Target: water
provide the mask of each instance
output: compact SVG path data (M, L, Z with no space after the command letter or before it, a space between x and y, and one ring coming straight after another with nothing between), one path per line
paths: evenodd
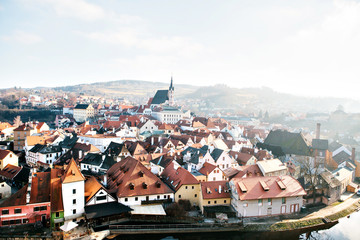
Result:
M352 213L349 218L346 217L339 220L339 223L328 229L322 230L319 229L306 233L297 230L278 233L278 232L241 233L237 232L221 233L201 233L177 234L155 235L137 235L117 236L116 240L125 240L129 239L140 240L211 240L220 240L224 239L235 240L253 240L251 239L260 240L264 239L267 240L279 239L288 240L303 240L307 239L312 240L360 240L360 212Z

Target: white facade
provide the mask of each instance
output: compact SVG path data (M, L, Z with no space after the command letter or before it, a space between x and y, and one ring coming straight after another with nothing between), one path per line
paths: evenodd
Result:
M216 167L212 172L211 171L207 177L207 181L221 181L226 180L226 178L222 170L221 171L219 167Z
M258 199L252 200L242 201L238 199L237 194L232 193L232 197L231 202L232 205L236 211L238 217L246 217L267 216L285 214L296 213L294 212L299 212L303 204L303 199L301 196L293 197L282 198L264 199Z
M118 202L128 206L135 205L141 205L141 202L144 201L162 200L171 199L173 202L174 200L174 193L167 193L167 194L149 195L142 196L126 197L118 198Z
M62 193L64 212L64 216L65 220L68 220L82 217L85 211L84 210L85 201L84 198L84 181L76 181L78 182L63 183L62 186Z
M116 200L104 190L102 189L100 189L86 204L86 206L92 205L105 203L110 202L115 202Z
M103 153L111 142L121 143L124 141L119 137L112 136L112 137L107 136L91 135L81 135L83 136L78 136L82 143L88 143L93 145L98 148Z
M11 187L4 181L5 182L0 182L0 199L2 199L7 198L11 196Z
M184 113L181 111L177 109L173 109L175 110L168 110L156 111L152 112L152 116L159 121L165 123L170 124L174 124L178 122L179 120L184 119Z
M83 122L95 116L95 111L91 104L90 104L87 109L78 109L74 108L73 112L73 116L76 121L79 122Z

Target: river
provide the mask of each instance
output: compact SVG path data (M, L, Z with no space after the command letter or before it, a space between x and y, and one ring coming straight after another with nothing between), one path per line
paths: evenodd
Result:
M250 240L254 239L259 240L263 239L268 240L278 239L289 240L293 239L300 240L308 239L325 240L360 240L360 211L354 213L347 217L339 219L339 223L328 229L322 230L316 229L318 230L303 234L299 231L275 232L244 233L233 232L227 233L209 233L187 234L177 234L155 235L140 235L116 236L117 240L129 239L140 240L172 240L176 239L181 240L220 240L224 239L235 240Z

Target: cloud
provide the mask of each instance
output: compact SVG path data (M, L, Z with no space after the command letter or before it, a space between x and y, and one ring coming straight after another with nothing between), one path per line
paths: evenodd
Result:
M43 39L38 35L30 33L24 32L25 31L16 30L10 35L8 35L0 36L0 39L7 42L17 42L23 44L35 44L43 41Z
M50 4L53 8L58 16L65 17L71 17L86 21L92 21L104 18L106 15L104 9L97 5L89 3L83 0L44 0L46 1L42 1L42 2Z
M148 36L149 34L142 33L134 28L124 28L116 31L94 32L90 32L90 33L78 31L76 33L86 38L102 43L107 43L116 45L120 45L148 51L153 53L164 54L175 54L180 56L189 57L193 56L199 53L205 49L203 45L199 43L193 42L190 37L172 36L157 36L159 37Z

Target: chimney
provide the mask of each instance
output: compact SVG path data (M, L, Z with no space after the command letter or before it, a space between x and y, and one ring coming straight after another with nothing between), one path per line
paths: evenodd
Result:
M151 145L154 145L154 137L151 137Z
M320 130L321 124L319 123L317 123L316 130L316 139L320 139Z
M220 184L219 186L219 194L221 194L222 190L222 188Z
M107 175L104 175L103 182L103 184L106 188L107 186Z
M79 154L79 159L83 158L82 157L82 151L80 149Z
M104 160L106 156L107 155L102 155L102 160Z
M355 148L352 148L351 160L355 163Z

